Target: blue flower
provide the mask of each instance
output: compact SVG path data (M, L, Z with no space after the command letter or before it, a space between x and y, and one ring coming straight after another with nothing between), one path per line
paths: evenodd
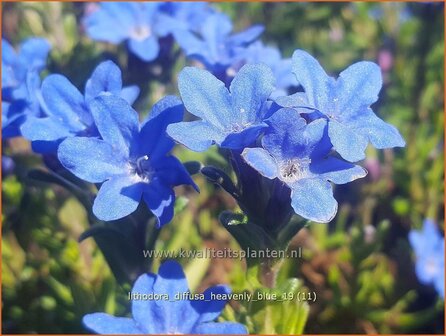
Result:
M50 49L50 45L45 39L39 38L31 38L24 41L21 45L17 53L13 48L6 40L2 39L2 134L3 138L8 138L20 135L20 127L29 115L38 115L40 111L38 100L40 85L40 72L45 66L48 53Z
M440 233L435 223L431 219L426 219L423 224L423 227L421 231L411 230L409 234L409 240L411 245L414 250L416 258L416 266L415 268L416 274L420 282L427 285L433 284L436 290L441 297L444 298L444 288L445 284L444 279L444 239Z
M215 10L206 2L194 2L183 1L179 2L166 2L161 5L160 9L162 12L164 27L165 25L169 33L171 33L176 30L186 30L194 32L199 32L202 25L209 15L214 14Z
M179 29L174 31L174 35L177 42L189 57L196 59L203 63L207 69L222 79L229 70L230 73L229 67L242 59L243 55L243 48L255 40L263 31L263 26L257 25L251 27L244 31L231 35L232 28L232 24L229 18L225 15L221 13L216 13L208 16L206 20L202 23L200 31L198 35L186 30Z
M331 149L331 145L327 135L327 126L325 120L317 120L307 124L295 109L282 108L267 120L271 126L262 139L262 148L246 148L242 154L247 163L264 176L271 179L277 178L291 189L291 204L295 212L299 215L310 220L324 223L333 219L337 211L337 203L333 196L332 187L329 181L338 184L344 184L365 176L366 172L363 168L328 155Z
M241 149L254 142L263 129L268 126L264 121L267 110L267 100L273 90L274 77L270 69L264 65L245 65L236 76L232 82L229 91L224 84L207 71L191 67L184 68L179 75L179 90L185 106L188 111L203 120L173 124L168 126L168 134L177 141L194 151L204 151L215 143L224 148Z
M302 50L296 50L292 56L293 71L298 81L304 88L305 94L300 93L277 100L278 104L285 107L299 107L320 112L328 121L328 134L335 150L345 159L351 162L355 162L365 158L365 150L369 141L375 147L380 149L405 146L405 142L396 128L377 117L369 106L377 101L382 84L381 72L379 66L371 62L359 62L352 65L342 72L337 79L328 76L320 65L317 60Z
M98 133L90 110L89 105L93 98L104 92L108 92L112 94L120 95L132 102L135 100L139 92L137 87L130 87L122 88L121 70L112 62L108 60L98 65L87 82L85 88L85 96L83 96L73 84L65 77L61 75L55 74L49 76L43 81L41 89L43 109L45 113L44 117L40 118L36 116L29 117L23 124L21 128L22 135L33 143L34 150L40 152L52 152L56 150L59 143L65 138L75 136L88 136L97 137Z
M230 288L224 285L219 285L209 288L203 293L195 297L185 296L190 294L188 284L181 266L175 261L166 261L160 267L157 275L149 273L141 275L136 281L131 291L132 305L132 318L115 317L105 313L95 313L84 316L83 321L87 328L99 334L246 334L247 330L242 324L231 322L214 322L221 313L227 301L224 297L230 293ZM143 299L151 295L153 299Z
M117 44L127 40L130 51L144 61L151 61L157 58L160 49L158 39L166 35L169 31L169 22L164 22L162 17L159 13L161 3L155 2L103 2L98 9L87 15L84 20L85 27L89 37L95 40Z
M93 212L99 219L107 221L119 219L135 211L142 198L157 219L160 226L170 221L173 216L175 196L172 187L182 184L188 184L196 187L184 167L176 157L167 154L173 148L174 142L164 133L168 123L180 121L183 115L183 107L178 98L171 96L166 97L156 104L153 108L149 119L140 127L137 112L122 98L109 94L102 94L90 103L91 114L101 138L75 137L68 138L61 143L58 150L58 157L63 166L79 178L92 183L102 183L94 202Z
M263 63L271 68L276 79L275 86L277 89L273 94L273 98L287 93L287 89L293 86L298 86L298 82L292 72L292 66L291 59L283 59L279 50L274 47L265 45L260 41L256 41L247 47L244 52L243 63L254 64L259 63Z

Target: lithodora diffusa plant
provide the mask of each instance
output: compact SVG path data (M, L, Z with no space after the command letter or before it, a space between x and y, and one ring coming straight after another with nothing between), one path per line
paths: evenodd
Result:
M133 105L141 91L135 86L123 86L121 69L112 61L99 63L87 81L82 94L63 74L50 74L40 83L40 74L50 46L41 39L28 40L17 53L6 40L2 40L2 109L4 136L22 136L32 142L33 151L41 155L47 170L32 170L29 177L61 185L74 194L87 211L91 227L81 235L80 240L93 236L104 255L116 279L122 284L133 283L132 295L150 293L174 295L177 291L190 292L182 266L170 260L162 264L157 273L148 273L152 260L144 258L140 251L154 249L160 232L186 204L177 201L174 188L181 185L198 192L198 188L191 176L200 172L211 182L220 186L235 199L239 207L237 212L226 210L219 215L219 221L247 254L247 290L268 297L297 294L303 288L299 279L291 278L278 283L277 275L283 262L275 254L265 257L265 251L286 251L292 238L309 222L328 223L335 217L339 206L333 194L333 185L350 183L365 176L368 172L357 163L365 158L365 150L369 143L378 149L404 147L405 142L396 128L380 119L371 108L378 98L382 86L381 69L370 61L356 62L334 78L327 75L316 59L304 51L296 49L291 59L282 59L279 52L263 45L258 39L264 28L257 25L240 32L233 32L230 19L207 4L189 3L110 3L98 3L84 16L83 25L91 39L116 44L126 41L130 53L137 57L139 62L158 62L162 70L174 68L177 54L181 53L203 66L185 67L178 73L178 89L180 97L164 96L153 105L147 117L141 120ZM198 333L211 334L256 332L294 334L303 332L309 309L304 302L243 302L240 314L223 313L224 321L219 317L230 297L230 287L222 285L210 288L203 293L204 301L184 299L173 303L168 300L144 303L132 299L132 318L119 318L103 313L87 314L83 320L87 329L101 333ZM205 166L198 162L182 162L171 152L177 143L192 151L203 152L216 145L232 171L227 173L221 167ZM221 294L217 300L212 294Z

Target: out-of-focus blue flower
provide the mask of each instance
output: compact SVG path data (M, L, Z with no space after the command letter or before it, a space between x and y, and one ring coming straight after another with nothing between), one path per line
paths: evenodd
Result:
M271 179L278 178L291 189L291 204L295 212L299 215L310 220L323 223L332 220L337 211L337 203L333 196L332 187L329 181L338 184L344 184L365 176L366 172L363 168L328 155L332 147L327 135L327 126L325 120L317 120L307 124L295 109L282 108L266 121L272 126L267 131L262 139L262 148L246 148L242 154L245 160L262 175Z
M231 35L232 29L232 24L229 18L225 15L221 13L216 13L208 16L206 20L202 23L199 34L195 34L189 31L181 29L174 31L174 35L178 43L189 57L196 59L203 63L207 69L222 79L224 78L226 73L232 65L242 60L243 54L243 47L245 47L255 40L263 31L263 26L257 25L251 27L244 31Z
M261 132L267 125L264 121L267 110L267 100L273 90L274 77L270 69L266 65L258 64L256 65L245 65L232 81L229 90L224 86L226 85L208 72L199 68L188 67L182 70L179 76L179 90L186 109L202 120L173 124L168 126L168 134L174 139L194 151L204 151L216 142L221 148L241 149L253 143Z
M299 83L303 86L306 94L298 93L291 96L277 99L278 104L285 107L302 107L310 111L318 110L322 116L328 120L328 134L335 150L345 159L352 162L356 162L365 158L365 150L369 141L375 147L380 149L405 146L405 142L396 128L377 117L369 106L377 100L382 84L381 72L379 66L371 62L359 62L350 66L340 74L338 80L327 75L316 59L302 50L296 50L292 56L293 70Z
M131 103L135 100L139 92L138 88L134 86L122 88L121 71L112 61L105 61L98 65L87 82L85 88L85 95L83 96L73 84L65 77L61 75L55 74L49 76L43 81L41 90L42 98L42 103L45 116L42 118L35 116L28 117L21 127L22 136L33 142L33 150L40 152L52 152L56 150L59 143L65 138L75 136L87 136L96 137L99 135L90 110L89 105L93 98L104 92L108 92L116 95L120 95Z
M157 58L160 48L158 39L166 35L170 32L170 21L164 21L164 16L159 15L161 3L157 2L101 2L98 9L86 15L84 21L87 33L89 37L95 40L118 44L124 41L128 41L128 47L136 56L145 61L151 61Z
M50 45L45 39L39 38L31 38L24 41L21 45L18 52L4 39L2 39L2 134L3 138L8 138L20 135L20 126L26 119L29 115L38 115L40 111L38 100L40 85L40 72L45 66L48 53L50 49Z
M444 298L444 288L445 284L444 279L444 239L440 233L435 223L431 219L426 219L423 224L423 227L421 231L411 230L409 234L409 240L411 245L414 250L416 258L416 266L415 268L416 274L420 282L427 285L433 284L436 290L441 297Z
M10 157L8 156L2 155L2 176L5 177L13 172L14 168L15 168L15 164L14 160Z
M183 271L181 265L174 261L166 261L160 267L157 275L149 273L141 275L135 282L131 292L132 306L132 318L115 317L105 313L96 313L85 315L83 321L87 328L99 334L238 334L246 334L247 330L242 324L231 322L213 322L218 318L227 302L225 298L231 291L227 285L218 285L207 289L204 293L194 296L190 293L188 284ZM149 295L158 296L158 298L146 299ZM214 298L219 295L221 299Z
M276 79L275 86L277 90L273 92L273 97L287 94L287 89L293 86L298 86L298 82L292 72L292 66L291 59L283 59L279 50L274 47L265 45L260 41L256 41L248 46L244 51L243 62L250 64L264 63L271 68Z
M215 13L215 9L206 2L198 2L182 1L180 2L166 2L161 5L160 9L162 13L161 15L167 15L163 17L163 26L170 34L175 30L186 30L195 32L199 32L202 25L208 16Z
M150 117L140 128L137 112L122 98L109 94L102 94L90 103L91 114L101 138L75 137L68 138L61 143L58 150L58 157L63 166L81 179L93 183L102 183L93 205L93 212L99 219L109 221L124 217L135 211L142 198L157 219L159 227L173 218L175 195L172 187L186 183L197 188L184 167L176 157L167 154L173 148L174 143L165 132L167 125L181 120L183 116L183 106L178 98L171 96L165 97L153 107Z

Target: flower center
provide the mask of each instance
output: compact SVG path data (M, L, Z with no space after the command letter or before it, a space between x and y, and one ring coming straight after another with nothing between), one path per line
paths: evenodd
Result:
M438 273L438 269L437 264L435 261L435 259L431 257L426 261L425 268L426 273L432 276L436 275Z
M308 167L312 160L308 158L303 159L293 159L285 161L284 163L280 165L280 176L279 176L281 180L287 183L292 183L297 181L301 179L307 175Z
M145 155L138 158L134 161L130 163L130 173L139 179L146 182L149 182L152 174L149 163L149 159L148 155Z
M152 33L150 27L147 25L138 25L131 31L130 36L133 39L140 41L144 40L150 36L151 36Z

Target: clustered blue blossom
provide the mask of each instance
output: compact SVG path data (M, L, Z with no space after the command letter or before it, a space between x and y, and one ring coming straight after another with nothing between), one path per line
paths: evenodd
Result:
M416 274L420 282L426 285L433 285L438 294L444 299L444 291L445 287L444 274L444 255L445 251L444 242L444 238L441 234L435 222L430 219L425 219L422 230L411 230L409 234L409 240L415 254L416 260L415 268Z
M38 99L40 95L40 72L45 68L48 54L51 48L49 43L45 39L39 38L30 38L24 41L20 46L17 53L8 41L2 38L2 138L8 138L15 137L20 135L20 127L25 120L29 117L39 115L40 109Z
M132 318L115 317L105 313L95 313L84 316L83 321L87 328L99 334L247 334L247 330L242 324L231 322L215 322L226 304L226 297L231 291L227 285L218 285L207 289L203 294L204 300L191 300L183 295L190 294L189 287L181 266L176 261L166 261L160 267L157 275L149 273L141 275L136 281L132 289ZM145 295L153 295L158 294L160 299L146 300L139 300L138 297Z
M93 183L102 183L93 205L93 212L99 218L107 221L119 219L135 212L142 198L157 220L158 227L167 223L173 218L175 197L173 187L182 184L188 184L193 186L198 190L187 171L178 159L168 153L175 144L164 132L169 123L181 120L183 115L183 107L180 101L172 96L168 96L155 104L148 119L140 126L137 112L122 98L106 92L93 99L90 106L93 122L101 138L93 137L71 137L64 140L60 145L58 151L58 157L63 166L81 179Z
M86 83L84 96L64 75L52 74L45 78L41 87L42 105L43 113L39 116L30 116L21 127L21 134L33 143L34 151L42 153L55 152L59 143L67 137L82 136L96 137L99 135L90 108L90 104L94 98L102 93L107 92L124 97L131 103L138 97L139 89L135 86L122 88L121 71L112 61L106 61L97 66Z

